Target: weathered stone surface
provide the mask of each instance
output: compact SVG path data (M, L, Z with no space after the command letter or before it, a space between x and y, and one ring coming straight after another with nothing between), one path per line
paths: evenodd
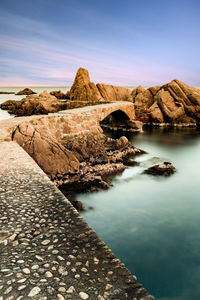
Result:
M101 84L97 84L97 87L100 93L104 100L109 101L132 101L131 94L131 90L127 88L122 87L118 87L111 85Z
M44 114L53 113L57 112L61 110L67 109L67 104L63 101L59 100L55 97L49 94L45 91L38 96L34 95L35 96L28 96L20 101L10 100L9 100L5 102L0 105L1 109L9 110L8 111L8 112L16 115L17 116L27 116L35 114Z
M157 97L157 102L164 115L166 119L166 121L174 121L179 118L185 114L184 107L182 103L179 103L175 104L174 98L171 96L169 92L164 90L165 89L162 89L158 92Z
M82 68L78 68L80 69L78 70L73 84L70 90L70 99L73 100L80 100L84 101L97 102L101 100L103 100L99 91L95 84L92 82L90 80L89 74L87 70Z
M135 104L135 108L136 118L141 121L146 122L150 121L149 120L148 110L152 105L154 101L153 98L153 96L149 90L147 90L141 86L140 86L133 90L131 94L133 98L133 103Z
M18 93L15 94L17 95L26 95L37 94L31 90L32 89L26 88L24 89L23 90L18 92Z
M58 91L54 91L50 92L50 95L54 96L59 99L70 99L69 93L67 92L66 94L64 93L60 90Z
M163 114L160 109L160 107L159 107L157 102L155 101L151 107L149 108L150 120L151 120L156 123L162 123L164 122L164 118Z
M28 122L24 122L18 126L13 136L13 138L18 144L24 148L27 153L32 157L45 172L47 174L52 177L60 174L71 173L77 172L79 168L79 162L72 152L65 148L60 144L56 140L45 126L37 127L36 128Z
M151 87L146 90L140 86L132 91L133 103L135 103L135 107L136 115L137 119L142 121L146 123L159 124L163 124L167 123L176 126L196 126L196 124L200 122L200 90L196 88L188 86L188 85L176 79L175 79L170 82L160 87L160 86ZM151 98L147 92L150 92L152 97Z

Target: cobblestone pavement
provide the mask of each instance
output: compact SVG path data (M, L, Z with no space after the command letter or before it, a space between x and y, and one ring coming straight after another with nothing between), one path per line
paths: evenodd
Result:
M27 153L17 144L13 142L1 142L0 147L0 300L15 300L38 299L42 300L87 299L95 300L112 299L138 299L149 300L153 299L124 266L113 254L111 250L104 244L86 222L76 211L69 202L53 184Z

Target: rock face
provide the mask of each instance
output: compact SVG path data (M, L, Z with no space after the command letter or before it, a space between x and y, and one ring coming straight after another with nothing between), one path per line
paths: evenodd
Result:
M146 123L157 124L163 124L167 123L172 125L183 126L196 126L196 124L200 122L200 90L196 88L191 87L180 81L175 79L168 83L160 87L160 86L151 87L145 90L144 88L138 87L132 91L132 95L134 104L135 104L136 118Z
M60 91L54 91L50 92L50 95L54 96L59 99L70 99L68 91L65 95L62 91L58 90Z
M2 109L8 110L9 113L14 114L17 116L29 116L35 114L43 114L54 113L68 108L66 103L49 94L45 91L38 96L34 95L35 96L28 96L20 101L10 100L7 101L1 104L0 107Z
M160 165L156 165L151 167L144 171L144 173L154 175L159 175L168 176L174 173L175 171L175 167L169 162L164 162L164 163Z
M30 89L28 88L23 89L25 90L20 91L17 93L15 94L18 95L26 95L37 94Z
M131 94L131 93L130 89L122 87L116 87L112 85L101 84L97 84L97 87L103 99L107 101L132 101Z
M108 101L106 102L113 101L132 101L131 92L128 88L120 87L116 87L111 85L99 84L99 83L96 85L90 81L89 73L86 69L80 68L77 72L74 83L73 84L69 93L70 100L93 102Z
M44 171L48 175L52 178L62 175L72 173L76 173L79 169L79 162L72 152L68 150L57 141L52 135L48 129L44 126L33 128L35 127L28 122L24 122L20 125L19 125L13 135L13 139L31 156Z
M89 74L87 70L82 68L78 68L80 69L78 70L73 84L70 90L70 99L73 100L79 100L84 101L97 102L103 100L100 93L98 89L94 83L90 81Z

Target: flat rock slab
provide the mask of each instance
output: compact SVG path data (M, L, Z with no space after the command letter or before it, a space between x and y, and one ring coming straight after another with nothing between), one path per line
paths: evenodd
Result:
M154 299L136 280L105 244L88 225L84 219L80 216L70 203L54 185L27 153L15 142L1 142L0 147L0 300L31 299L45 300L82 299L100 300L105 299L136 299L149 300Z

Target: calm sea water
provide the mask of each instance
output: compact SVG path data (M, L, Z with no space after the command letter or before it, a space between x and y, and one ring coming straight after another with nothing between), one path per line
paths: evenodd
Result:
M149 152L134 159L140 164L135 167L127 167L123 174L114 178L112 182L113 187L107 191L85 194L79 194L75 197L84 203L85 210L82 215L112 250L153 295L160 300L200 300L200 294L200 166L200 132L191 129L175 130L169 130L153 129L137 135L131 134L127 136L133 144ZM142 174L144 169L164 161L171 161L177 169L176 173L168 178L155 177ZM110 137L114 134L106 132Z

